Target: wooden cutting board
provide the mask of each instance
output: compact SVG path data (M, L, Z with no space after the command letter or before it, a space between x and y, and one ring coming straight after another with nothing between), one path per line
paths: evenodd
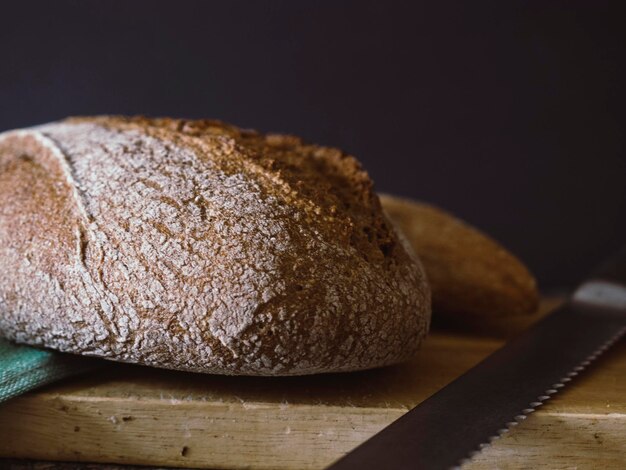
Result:
M101 372L62 382L19 397L0 406L0 456L49 460L83 461L182 467L272 469L317 469L328 465L487 356L508 338L539 318L542 314L515 320L449 322L435 329L414 361L398 366L358 373L292 378L257 378L206 376L117 364L107 365ZM516 468L585 468L626 469L626 342L622 341L556 397L467 465L467 469ZM555 305L554 301L544 303L543 312Z

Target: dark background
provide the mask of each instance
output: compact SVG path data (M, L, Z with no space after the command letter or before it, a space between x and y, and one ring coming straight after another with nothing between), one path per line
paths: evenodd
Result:
M626 179L624 96L625 40L619 2L558 1L542 2L256 1L105 1L4 2L0 19L0 130L37 124L75 114L117 113L219 118L245 127L298 134L311 141L340 147L360 158L382 191L419 198L447 208L494 236L528 263L545 289L572 286L598 261L626 241Z

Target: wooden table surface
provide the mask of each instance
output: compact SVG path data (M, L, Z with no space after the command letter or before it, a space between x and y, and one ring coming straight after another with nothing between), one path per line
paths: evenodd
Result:
M58 383L19 397L0 406L0 457L179 467L273 469L321 469L396 419L474 365L544 313L531 317L512 319L449 321L435 328L417 357L406 364L366 372L293 378L264 378L224 377L184 373L111 363L96 373ZM466 465L466 469L579 468L625 469L626 465L626 342L622 341L593 364L587 371L516 428ZM555 305L554 301L544 303L543 313Z

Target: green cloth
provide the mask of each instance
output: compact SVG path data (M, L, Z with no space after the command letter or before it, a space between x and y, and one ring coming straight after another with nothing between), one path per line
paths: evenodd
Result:
M98 361L93 359L15 344L0 337L0 402L4 401L38 387L71 375L75 375L97 367Z

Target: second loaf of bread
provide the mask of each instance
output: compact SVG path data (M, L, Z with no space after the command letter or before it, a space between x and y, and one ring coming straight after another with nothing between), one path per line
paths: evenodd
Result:
M15 341L76 353L161 367L222 374L287 375L356 370L399 362L413 355L429 326L430 296L421 265L385 219L369 178L355 159L333 149L303 144L295 137L265 136L216 122L103 117L74 119L0 135L0 334Z

